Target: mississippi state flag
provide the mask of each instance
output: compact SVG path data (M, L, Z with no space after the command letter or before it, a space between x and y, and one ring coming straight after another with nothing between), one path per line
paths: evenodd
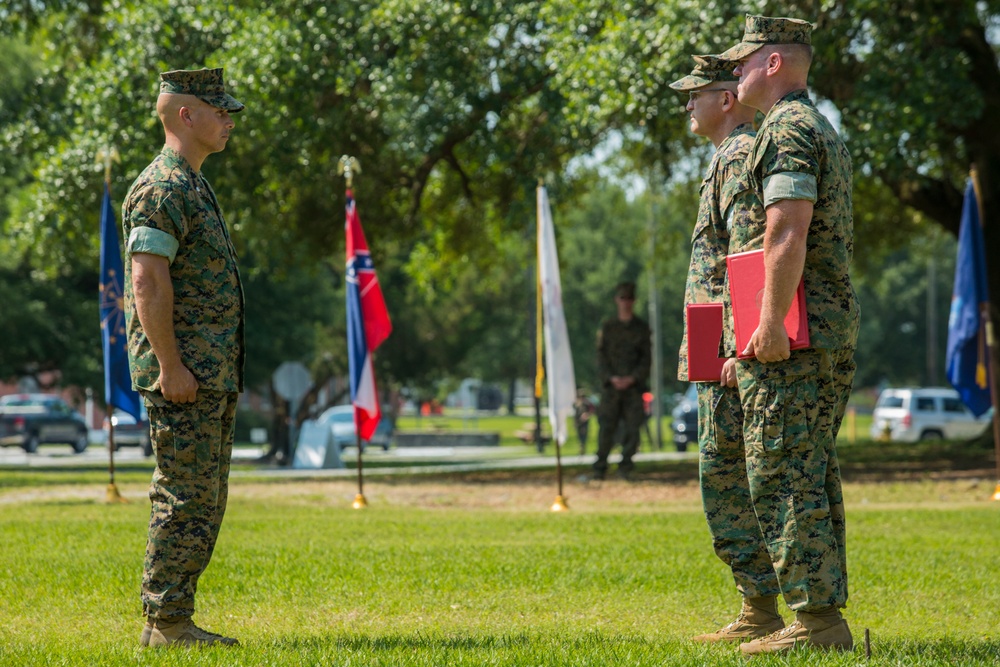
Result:
M346 192L346 258L348 354L349 360L351 400L355 408L355 421L358 433L363 440L368 441L374 433L380 419L381 413L372 365L372 353L390 334L392 327L384 300L353 198L352 190Z

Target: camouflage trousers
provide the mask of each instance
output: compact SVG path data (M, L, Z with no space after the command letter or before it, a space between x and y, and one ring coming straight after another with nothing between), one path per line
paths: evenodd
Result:
M184 404L168 402L157 392L143 392L149 416L156 463L149 494L152 503L141 593L144 615L154 618L174 618L190 616L195 612L194 601L199 578L211 560L227 505L229 475L238 393L199 390L195 402Z
M794 611L810 611L828 606L845 607L848 596L848 580L846 558L846 521L835 441L845 412L856 369L853 349L813 349L793 351L787 361L766 364L751 360L737 361L737 374L745 418L744 432L750 495L786 604Z
M777 579L761 531L751 498L747 473L747 463L743 437L744 417L737 388L722 386L716 383L697 383L698 402L699 478L704 510L716 555L731 569L738 591L745 597L777 596L780 592Z
M614 445L617 431L621 422L623 428L622 447L622 458L618 468L622 472L630 471L633 467L632 459L638 449L640 437L640 429L645 418L643 406L642 393L637 385L624 390L618 390L608 387L603 390L597 412L599 424L597 458L593 466L594 470L602 473L608 469L607 460Z

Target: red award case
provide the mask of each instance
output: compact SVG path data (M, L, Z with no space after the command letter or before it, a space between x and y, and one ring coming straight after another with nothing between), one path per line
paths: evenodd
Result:
M732 304L737 358L749 358L742 354L759 325L765 278L765 271L763 250L755 250L730 255L726 257L730 293ZM805 297L804 281L800 281L795 297L785 318L784 322L792 350L809 348L810 344Z
M723 303L705 303L703 304L688 304L686 308L688 357L688 380L692 382L720 382L722 368L727 358L719 357L719 348L723 324Z

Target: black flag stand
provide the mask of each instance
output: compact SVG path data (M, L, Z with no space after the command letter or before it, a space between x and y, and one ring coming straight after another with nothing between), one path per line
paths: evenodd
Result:
M980 321L981 333L985 338L986 345L987 371L991 400L993 407L993 417L992 421L994 442L997 483L995 490L991 497L993 501L1000 501L1000 396L998 392L997 368L995 362L996 342L990 306L988 302L980 305ZM977 170L973 168L970 174L976 195L975 199L980 208L977 215L980 221L985 220L981 206L982 201Z
M115 465L114 460L115 444L114 440L115 428L113 417L114 406L109 403L107 407L109 466L109 482L107 486L105 503L109 504L129 502L120 493L115 482ZM97 163L104 167L104 183L110 193L111 166L113 162L119 161L119 155L116 149L112 147L99 150L96 157ZM105 363L110 363L106 358Z
M981 322L985 330L987 345L987 352L989 372L988 372L993 408L993 417L992 421L996 466L997 485L991 497L993 501L1000 501L1000 409L997 382L997 370L994 360L996 345L993 326L990 316L990 304L982 304L981 311Z
M357 459L358 487L358 491L352 504L353 509L362 509L367 507L367 501L363 492L363 477L362 446L360 433L356 433Z
M545 377L545 366L543 362L545 354L544 331L544 314L542 284L542 250L541 246L542 216L540 203L536 217L536 230L537 234L536 247L536 368L535 391L536 421L536 435L539 453L543 451L540 420L540 405L542 393L542 383ZM553 427L551 435L555 447L557 474L557 496L549 509L554 512L564 512L570 510L563 492L563 474L561 460L561 449L564 442L560 440L560 433L565 430ZM544 186L544 180L539 177L537 192L541 193ZM551 405L552 397L550 396L550 410L554 409Z
M555 442L556 459L557 467L557 472L558 494L551 507L551 511L556 512L568 511L569 509L566 499L563 493L563 472L561 462L561 453L562 443L556 438L554 438Z
M367 507L367 501L364 495L363 488L363 473L362 446L360 433L357 429L357 421L355 412L355 421L357 457L358 491L351 506L355 509L362 509ZM338 162L338 174L342 174L345 178L347 190L351 190L353 186L353 177L355 173L360 173L361 170L359 161L355 158L347 155L342 155Z
M114 453L116 448L114 439L115 431L115 424L113 418L114 405L107 405L107 421L109 426L108 437L109 465L109 482L107 486L105 502L109 504L116 503L126 503L129 501L121 495L115 482L115 472Z

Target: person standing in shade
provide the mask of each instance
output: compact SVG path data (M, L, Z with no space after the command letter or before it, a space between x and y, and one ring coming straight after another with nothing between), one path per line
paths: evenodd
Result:
M236 406L243 387L244 345L244 299L235 250L218 201L200 168L208 155L224 150L234 126L231 115L245 108L225 91L222 69L163 72L156 109L165 133L165 147L132 184L123 205L123 224L126 247L125 306L131 374L147 408L156 463L149 494L152 503L140 598L147 621L139 642L144 646L238 644L237 640L202 630L191 621L199 578L211 560L226 509Z
M618 465L618 475L624 479L630 479L634 466L632 459L638 449L641 427L645 418L642 395L649 377L651 358L651 332L646 322L634 315L635 283L623 282L616 287L615 296L617 316L606 320L599 331L597 341L598 374L601 385L601 396L597 411L599 424L597 457L593 465L593 479L604 479L608 469L608 457L614 445L616 431L621 423L623 429L621 461Z
M759 325L737 364L737 376L745 417L744 434L751 496L786 604L796 615L796 620L781 631L741 645L741 652L747 655L786 651L798 646L853 649L853 637L841 611L847 604L846 519L835 443L853 383L860 308L848 271L853 252L852 167L849 151L830 123L808 97L807 80L812 58L811 23L796 19L747 15L743 40L721 56L736 62L739 101L766 114L746 161L750 193L764 205L765 219L734 225L729 252L763 247L765 278ZM804 281L811 349L791 351L783 322L800 281Z
M744 416L736 381L735 357L728 359L717 382L697 382L698 404L699 478L705 514L716 555L730 567L743 605L736 619L719 630L692 638L699 642L740 641L762 637L785 627L777 608L778 584L750 498L743 437ZM696 65L691 74L670 84L671 88L687 94L691 133L711 140L716 149L702 184L698 215L691 238L692 248L685 293L685 304L724 303L726 290L726 262L732 225L746 223L736 218L746 215L763 216L760 205L739 210L734 201L745 178L744 164L754 140L753 120L757 111L738 102L736 77L732 73L733 63L714 56L694 56ZM687 328L686 324L679 354L678 379L688 381Z

